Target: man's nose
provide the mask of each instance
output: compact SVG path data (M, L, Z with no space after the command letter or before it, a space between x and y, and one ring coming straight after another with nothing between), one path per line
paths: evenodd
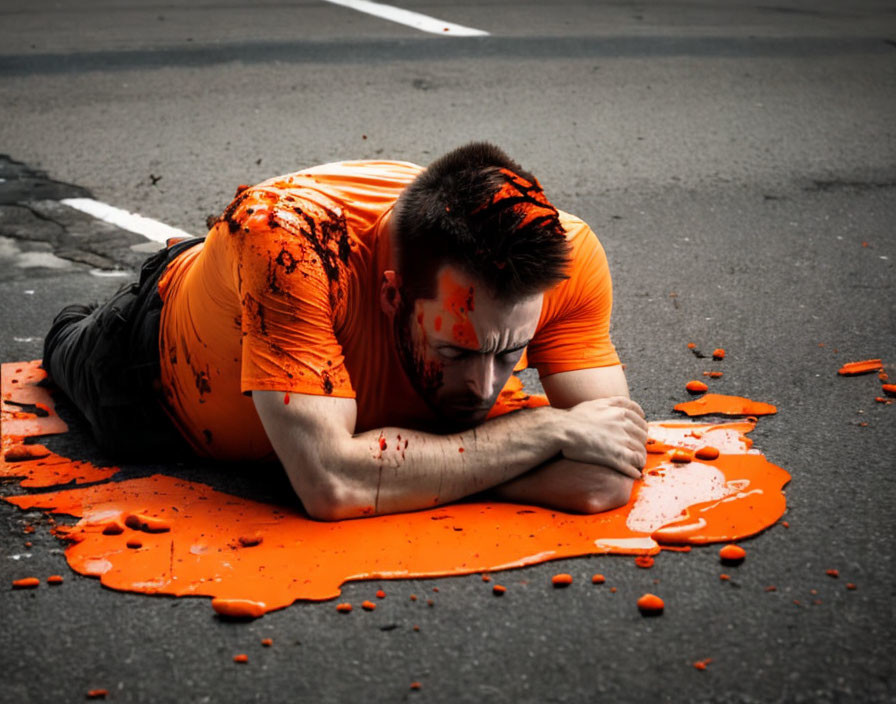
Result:
M495 381L495 367L494 358L490 355L477 355L471 362L468 374L467 384L471 392L481 399L486 399L491 397Z

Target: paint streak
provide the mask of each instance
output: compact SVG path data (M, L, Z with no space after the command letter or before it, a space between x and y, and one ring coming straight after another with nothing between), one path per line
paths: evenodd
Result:
M883 370L882 359L870 359L847 363L838 370L838 374L847 376L864 374Z
M475 293L473 287L463 285L456 281L450 269L444 269L439 278L439 297L443 302L445 315L451 322L452 340L457 346L473 350L478 350L480 346L477 334L473 325L469 318L469 313L475 310Z
M771 527L784 513L785 501L781 489L791 477L752 448L746 435L756 422L710 423L666 422L650 424L650 435L666 449L651 455L627 505L601 514L577 515L504 503L465 502L418 512L331 523L314 522L301 513L216 491L209 486L161 475L94 484L46 493L5 497L6 501L24 509L37 509L75 517L75 525L57 526L53 533L69 542L65 556L74 571L99 578L104 586L120 590L154 594L211 596L220 605L237 599L254 603L248 616L281 608L298 599L321 600L336 598L344 581L487 573L567 557L606 553L655 554L662 548L738 540ZM49 416L29 418L16 429L35 435L59 427L47 392L34 386L40 377L33 365L3 365L3 384L48 406ZM53 468L71 461L51 453L44 459L21 463L0 462L1 476L22 476L20 465L46 464L25 478L45 487L57 483ZM691 452L709 443L720 451L717 460L672 463L673 451ZM543 398L523 394L521 385L512 388L499 413L546 402ZM9 435L4 422L3 448L22 443L26 435ZM104 531L113 522L124 527L120 533ZM82 462L81 475L98 470ZM150 527L168 527L166 532L151 532ZM265 540L248 547L261 535Z
M750 415L755 416L773 414L777 412L777 408L770 404L755 401L742 397L717 394L705 394L701 398L678 404L674 407L675 411L683 412L690 416L714 414L737 416L745 416Z

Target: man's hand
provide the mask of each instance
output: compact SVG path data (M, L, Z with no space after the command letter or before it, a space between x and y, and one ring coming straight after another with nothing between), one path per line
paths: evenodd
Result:
M610 510L626 504L631 496L633 480L611 469L567 460L557 460L495 488L494 495L503 500L518 503L543 505L549 508L570 512L589 514Z
M639 478L646 459L647 424L642 410L638 404L623 396L613 396L579 403L568 410L564 419L564 439L562 445L562 454L566 459L610 469L635 479Z

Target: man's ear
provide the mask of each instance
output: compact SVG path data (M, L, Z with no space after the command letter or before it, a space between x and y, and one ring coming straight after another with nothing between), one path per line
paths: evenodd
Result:
M381 309L390 317L394 317L397 312L401 302L400 288L401 286L401 277L393 270L386 270L383 274L381 285L380 296Z

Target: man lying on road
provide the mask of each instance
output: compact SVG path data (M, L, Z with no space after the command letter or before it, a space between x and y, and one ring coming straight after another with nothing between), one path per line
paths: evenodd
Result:
M44 367L87 419L98 442L113 454L156 452L185 441L199 455L231 461L278 457L307 512L316 519L331 520L428 508L490 489L500 498L578 512L599 512L625 503L645 461L646 424L640 407L629 399L625 376L609 335L612 295L609 268L601 245L586 223L551 206L536 179L493 145L472 142L445 155L425 169L406 162L363 161L328 164L242 188L205 238L178 242L146 261L139 281L98 307L68 306L57 316L45 342ZM538 371L550 405L487 419L489 411L523 355Z

